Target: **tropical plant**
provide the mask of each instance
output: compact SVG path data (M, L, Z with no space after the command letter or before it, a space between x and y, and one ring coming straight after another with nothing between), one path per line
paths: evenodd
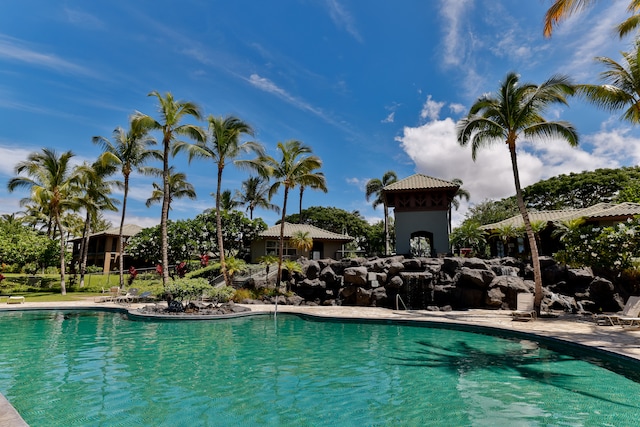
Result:
M624 62L621 64L607 57L596 57L595 59L606 66L607 70L600 73L600 79L604 83L601 85L584 84L576 86L576 91L592 103L601 108L610 111L624 110L622 119L633 124L640 124L640 39L636 39L634 49L629 52L622 52Z
M473 221L465 221L458 227L453 229L450 238L452 246L460 249L463 248L472 248L474 252L479 254L484 253L484 248L486 244L486 232L480 228L480 224Z
M551 237L558 238L560 242L564 243L568 236L580 229L586 222L584 217L554 222L554 228L551 234Z
M237 207L241 205L241 202L236 199L232 194L231 190L227 189L222 192L220 196L220 208L224 211L228 211L236 209ZM215 196L215 192L211 194Z
M397 181L397 175L394 171L390 170L383 175L382 179L374 178L369 180L366 185L366 200L369 201L373 196L373 206L374 210L379 204L383 206L385 233L385 255L389 255L390 251L388 222L388 210L383 190L387 186Z
M313 247L313 240L311 236L309 231L295 231L289 241L295 248L302 252L306 252L310 251Z
M82 236L83 236L80 253L80 287L84 287L84 281L88 254L89 236L93 230L91 226L97 219L100 212L105 210L112 211L117 211L116 204L120 202L110 196L112 182L105 180L114 170L110 167L104 167L99 161L91 165L84 164L77 170L80 174L81 195L77 197L78 204L84 209L86 214Z
M449 234L452 229L452 212L451 208L454 207L457 211L460 206L460 200L464 199L468 202L470 198L470 194L467 189L462 188L463 182L460 178L454 178L450 181L459 187L458 188L451 201L448 212L449 230Z
M554 25L574 14L585 9L589 6L596 2L596 0L555 0L548 10L545 15L543 32L545 37L551 37ZM632 15L617 26L618 33L621 38L640 26L640 16L638 13L640 10L640 0L630 0L627 9Z
M15 172L18 176L11 178L8 183L8 189L11 193L18 188L29 188L31 193L31 199L38 205L45 207L48 214L53 219L60 234L60 265L61 293L66 296L65 269L65 252L66 244L64 236L64 230L61 220L62 215L67 209L74 210L78 207L76 198L80 177L75 168L72 168L71 159L75 156L70 150L58 155L55 150L45 148L40 152L31 153L26 160L18 163L15 168Z
M267 280L268 282L269 277L270 267L271 265L278 262L278 257L274 255L265 255L258 258L258 262L263 265L265 266L265 280Z
M262 156L254 162L254 166L263 177L272 177L274 181L270 188L269 194L270 198L279 191L280 186L284 187L284 192L280 230L279 253L277 287L279 287L281 279L284 247L284 232L287 202L289 191L299 185L304 185L316 189L327 191L326 182L324 175L315 171L323 165L320 158L312 154L311 148L296 140L290 140L283 143L279 142L277 146L282 159L277 160L271 156Z
M263 156L263 147L254 141L239 142L242 135L253 136L253 130L249 124L233 116L223 117L208 116L208 134L206 139L198 141L194 144L179 144L188 150L190 162L194 157L210 159L217 165L216 203L216 218L218 243L220 250L220 259L221 269L227 286L231 286L231 281L227 271L224 252L224 246L221 222L221 195L222 175L227 162L232 162L237 165L246 165L246 162L237 158L244 153L253 152Z
M293 279L295 273L300 274L302 273L302 267L296 260L286 259L282 265L282 269L287 271L288 275L288 279L286 285L285 292L289 292L290 290L289 282ZM279 286L279 282L276 287L277 289Z
M280 207L271 203L269 197L269 190L270 186L268 180L263 177L257 176L252 176L242 182L242 192L236 191L235 199L238 200L241 206L246 206L246 210L249 211L250 219L253 219L253 213L256 208L261 208L280 213Z
M130 130L126 131L121 127L117 127L112 134L112 142L103 136L96 136L92 138L93 143L99 145L103 151L98 160L103 164L109 164L119 168L123 181L117 183L123 190L121 216L118 239L119 245L119 282L120 288L124 288L124 241L123 230L125 221L131 173L137 171L143 173L147 172L144 166L149 159L159 157L160 153L149 148L156 143L154 138L148 135L147 130L141 127L139 121L130 120Z
M160 122L142 113L136 112L132 119L132 126L143 131L158 130L162 133L162 152L161 157L163 164L163 196L161 214L162 273L163 285L167 284L169 277L167 226L170 196L170 171L169 158L170 154L175 155L181 142L177 140L177 136L184 136L199 142L205 140L205 133L199 126L192 124L180 124L185 118L192 117L199 120L201 116L198 106L192 102L175 100L172 94L168 92L163 97L157 90L148 94L157 98L159 105Z
M516 142L519 137L540 139L558 137L565 140L572 146L578 145L578 135L573 125L563 121L547 121L541 115L546 108L554 104L567 104L565 96L575 92L567 76L554 76L539 85L527 83L520 84L518 74L509 73L501 85L496 95L482 95L471 107L468 115L457 124L457 140L463 146L472 145L472 157L475 162L479 148L498 142L506 143L510 155L518 205L525 227L531 251L535 285L535 312L540 313L542 294L542 280L536 240L522 194L516 154Z
M508 248L508 244L509 240L516 238L522 234L520 230L512 224L504 224L498 227L493 230L491 234L499 238L502 244L505 249L505 255L509 257Z
M188 198L192 200L198 199L196 193L194 186L186 180L187 178L185 173L175 172L173 165L169 169L169 188L168 209L171 210L171 204L175 199ZM164 190L160 185L154 182L152 183L153 189L151 197L147 199L145 205L148 207L155 203L160 202L164 199ZM162 175L162 171L156 169L153 173L157 175Z

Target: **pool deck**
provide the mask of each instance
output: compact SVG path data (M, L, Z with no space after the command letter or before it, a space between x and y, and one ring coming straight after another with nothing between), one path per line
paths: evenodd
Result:
M640 327L599 326L588 317L558 313L558 317L538 319L526 322L512 320L511 311L501 310L477 310L442 312L418 311L398 311L384 308L340 306L298 306L278 305L276 313L295 313L325 318L356 320L398 321L403 323L410 322L429 322L439 324L454 324L472 327L483 327L493 330L532 334L540 337L553 339L594 348L625 357L640 360ZM0 303L0 311L44 309L88 309L92 308L133 311L149 303L138 303L125 306L111 302L95 302L91 299L81 301L41 303L26 302L19 304ZM28 426L4 397L0 393L0 427ZM276 307L272 305L243 305L255 313L274 313Z

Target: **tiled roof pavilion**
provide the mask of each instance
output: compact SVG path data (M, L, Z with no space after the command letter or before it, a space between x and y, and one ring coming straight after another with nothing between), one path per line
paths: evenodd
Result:
M295 224L286 222L284 229L284 237L285 239L293 237L294 234L298 232L308 232L310 237L315 240L328 240L349 242L354 238L347 235L332 232L307 224ZM279 238L281 225L277 224L260 233L259 236L262 237Z
M415 174L397 181L384 187L384 192L407 191L423 189L457 190L460 187L455 183L421 174Z
M640 204L626 202L621 204L601 203L582 209L555 210L547 211L529 211L528 213L531 221L544 221L549 222L570 220L580 218L606 220L619 220L635 216L640 214ZM516 227L521 227L523 224L522 216L519 214L512 217L496 223L481 226L480 228L486 230L491 230L510 225Z

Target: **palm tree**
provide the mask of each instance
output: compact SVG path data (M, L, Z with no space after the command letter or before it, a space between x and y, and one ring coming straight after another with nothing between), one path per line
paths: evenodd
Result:
M136 129L147 130L159 130L162 134L162 152L161 156L163 164L163 194L161 214L161 241L163 285L167 285L169 277L167 223L168 219L170 194L170 185L169 158L170 154L175 155L181 142L175 139L179 136L184 136L199 142L205 140L205 133L199 126L192 124L180 124L184 119L191 117L200 120L202 116L197 105L192 102L176 100L169 91L163 97L157 90L148 94L157 98L159 105L160 122L147 115L137 112L133 117L132 121Z
M188 198L192 200L198 199L196 193L194 186L185 179L187 179L186 174L179 172L174 172L174 168L172 165L169 169L169 186L168 209L171 210L171 204L175 199ZM145 204L148 208L153 204L164 200L164 192L162 187L158 183L152 183L153 189L151 197L147 199ZM156 169L149 172L160 176L162 175L162 171Z
M302 203L305 187L304 185L300 185L299 204L299 219L298 223L303 223L303 216ZM319 188L315 188L313 189L317 189ZM321 174L323 173L318 173Z
M625 110L621 118L633 124L640 124L640 38L635 41L635 48L630 52L621 52L625 63L621 64L607 57L600 57L594 58L609 69L600 73L600 79L604 81L602 85L576 85L576 92L583 95L591 102L597 106L609 111Z
M577 132L570 123L562 121L546 121L541 114L551 104L567 104L565 96L575 92L567 76L554 76L540 85L527 83L519 84L519 75L509 72L495 96L483 95L471 106L468 116L460 121L457 126L457 140L463 147L471 143L473 160L475 160L479 149L497 142L505 142L510 154L518 206L523 219L531 251L535 283L535 301L536 313L540 313L542 294L542 284L538 250L535 237L523 198L516 156L516 142L519 137L530 138L551 138L558 137L565 140L572 146L577 146L579 139Z
M462 188L463 182L460 178L454 178L450 181L457 185L458 189L454 195L449 206L448 218L449 222L449 233L451 233L452 227L452 212L451 207L453 206L457 211L460 206L460 200L464 199L468 202L470 198L470 193L466 189Z
M252 176L242 182L242 192L236 191L235 197L239 202L241 206L247 206L246 210L248 210L250 214L250 219L253 219L253 211L258 207L280 213L280 207L271 203L268 195L270 186L269 185L268 179L258 176Z
M156 144L155 139L148 134L146 129L141 128L140 123L131 119L129 131L125 131L122 127L117 127L113 132L112 136L113 142L101 136L96 136L92 138L93 143L100 145L103 151L98 160L104 164L111 164L119 166L123 179L122 186L123 192L121 217L119 229L119 282L120 289L124 287L124 246L123 229L125 220L128 194L129 190L130 176L133 171L145 173L143 166L151 157L158 158L160 152L149 150L150 146Z
M220 206L223 211L230 211L235 209L242 204L241 202L235 198L232 194L231 190L227 189L221 193L220 198ZM211 194L215 197L215 192Z
M552 37L553 26L577 12L581 11L592 5L597 0L556 0L546 12L544 22L544 28L543 33L545 37ZM616 27L621 38L640 26L640 16L638 13L640 10L640 0L630 0L629 5L627 9L632 15Z
M324 175L315 171L323 165L320 158L312 154L311 148L296 140L290 140L283 143L279 142L276 147L280 151L281 159L277 160L271 156L262 156L253 162L255 168L264 176L274 177L275 182L270 186L269 197L273 196L281 186L284 187L284 196L282 210L280 233L277 287L279 287L282 275L282 269L284 246L284 232L287 202L289 191L299 185L304 185L316 189L327 191L326 182Z
M99 161L91 165L85 164L78 169L81 174L81 182L82 195L77 199L80 206L85 210L86 214L82 232L83 238L81 246L80 273L80 287L84 287L84 282L88 253L89 236L92 231L91 224L95 222L100 212L106 210L113 211L117 211L116 205L118 201L110 197L112 183L104 179L113 172L113 167L104 167ZM122 259L122 251L120 256Z
M486 243L486 233L481 227L480 223L473 221L464 221L461 225L452 231L451 236L451 244L459 248L471 248L476 252L481 252Z
M181 144L177 147L184 147L188 150L190 162L194 157L212 159L217 166L216 209L216 216L217 234L220 257L221 270L227 286L233 285L227 272L224 252L221 213L222 174L227 162L231 162L237 165L245 165L247 161L237 160L242 153L253 152L259 156L263 154L263 147L258 143L251 141L240 143L241 135L248 135L253 136L253 130L250 125L236 117L230 116L225 118L208 116L209 131L206 140L199 141L195 144Z
M372 196L375 196L373 203L374 210L379 205L383 205L384 215L385 246L385 255L389 255L390 251L389 239L388 210L385 197L384 198L383 188L397 181L397 175L394 171L390 170L383 175L382 179L374 178L369 180L366 185L366 200L369 201Z
M310 231L295 231L290 239L290 243L295 247L302 252L306 252L310 251L313 247L313 240L310 235Z
M61 220L62 214L69 209L73 210L77 208L75 197L78 187L80 176L71 165L71 159L75 156L70 150L58 155L54 149L43 148L42 152L35 152L30 154L25 161L20 162L15 166L15 171L18 176L11 178L8 183L8 189L11 193L18 188L30 188L31 198L37 205L45 206L50 217L55 223L60 235L60 261L61 291L62 295L66 295L65 273L65 251L66 245L64 237L64 230ZM23 172L27 176L20 176Z
M509 256L508 244L509 240L514 239L521 235L521 231L517 227L512 224L505 224L493 230L492 235L497 236L501 241L503 245L504 251L504 256Z

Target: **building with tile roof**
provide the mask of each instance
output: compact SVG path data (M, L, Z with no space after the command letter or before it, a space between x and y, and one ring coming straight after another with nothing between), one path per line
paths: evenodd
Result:
M105 274L119 269L119 259L120 255L119 248L119 235L120 233L119 226L100 232L94 233L89 236L87 266L95 266L102 267ZM125 224L123 227L123 238L125 246L130 238L141 231L142 227L132 224ZM73 245L72 262L79 264L81 257L80 250L82 242L82 237L76 238L68 240ZM129 259L125 252L125 270L129 267Z
M412 254L412 241L422 238L427 239L429 246L427 256L435 256L449 252L449 225L451 210L451 201L460 187L455 183L421 174L415 174L383 187L383 192L386 205L394 209L396 244L396 254Z
M337 259L342 258L345 244L353 241L353 237L343 234L336 233L307 224L299 224L285 223L284 232L284 256L294 259L303 256L312 259L332 258ZM278 244L281 226L277 224L260 233L257 238L251 244L251 262L256 263L261 256L268 255L272 255L277 256L279 248ZM309 237L313 240L313 248L309 251L301 251L292 245L289 244L289 240L298 232L308 233Z

